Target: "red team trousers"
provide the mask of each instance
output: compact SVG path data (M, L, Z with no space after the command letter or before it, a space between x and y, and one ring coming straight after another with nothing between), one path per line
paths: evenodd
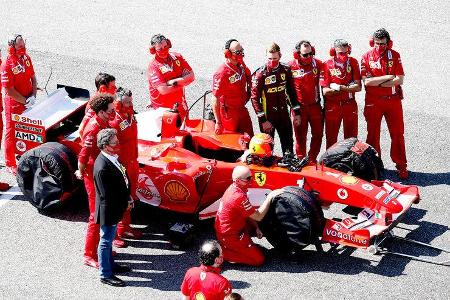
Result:
M85 247L85 251L84 255L90 257L97 259L97 249L100 237L100 225L95 223L95 201L96 195L93 174L93 166L89 164L86 167L85 173L83 178L86 190L88 196L89 206L89 217L87 229Z
M337 142L339 131L341 124L343 121L344 137L345 139L353 137L357 137L358 131L358 114L357 103L353 98L348 100L329 100L325 101L325 121L326 143L326 147L327 149Z
M311 137L310 148L308 153L309 159L315 162L320 151L322 141L323 133L323 119L322 110L320 104L316 103L308 105L301 105L300 111L300 115L301 121L299 126L293 126L294 130L295 140L296 140L295 147L296 154L301 158L306 157L306 146L307 140L308 126L312 127L311 128Z

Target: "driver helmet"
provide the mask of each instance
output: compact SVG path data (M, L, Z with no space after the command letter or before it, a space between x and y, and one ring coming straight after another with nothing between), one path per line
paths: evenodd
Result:
M249 148L250 154L258 156L263 158L267 158L272 156L274 145L273 138L269 135L265 133L258 133L252 137L250 141Z

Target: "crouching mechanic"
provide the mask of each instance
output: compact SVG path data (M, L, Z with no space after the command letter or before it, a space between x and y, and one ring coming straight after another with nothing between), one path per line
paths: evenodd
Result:
M249 112L245 106L250 98L251 88L251 73L244 63L244 50L240 43L235 39L230 39L225 43L224 54L226 62L220 66L213 76L212 101L213 112L216 120L215 129L215 134L221 134L225 131L232 132L246 133L253 137L253 128Z
M108 121L113 119L115 115L113 106L114 96L107 94L96 94L89 102L92 109L96 115L90 119L84 130L81 141L82 145L78 158L78 169L75 173L77 178L84 181L85 186L88 197L90 214L87 229L84 256L84 264L89 266L98 268L98 260L97 251L100 235L100 226L95 223L95 202L96 196L94 184L93 169L95 161L100 152L96 142L98 131L109 127Z
M392 41L388 32L383 27L373 33L370 43L371 49L362 56L361 63L361 74L366 89L364 115L367 123L367 137L366 142L375 148L381 156L380 139L381 120L384 116L391 138L391 149L390 153L392 161L396 164L398 175L400 179L408 179L408 174L404 135L404 127L402 103L403 97L402 86L404 78L404 72L401 61L400 54L392 49Z
M195 76L193 70L181 54L174 52L168 52L172 45L169 39L160 34L156 34L151 39L149 51L155 58L149 63L147 73L149 86L150 100L149 107L156 109L160 107L171 108L178 103L178 109L181 119L184 120L188 115L188 109L184 92L184 87L190 84L195 80Z
M16 175L15 144L14 129L11 120L12 114L22 114L26 108L32 106L35 102L37 90L37 83L33 65L30 57L26 51L25 42L22 36L17 34L12 36L8 41L9 53L5 61L1 67L1 83L5 90L5 119L6 123L5 142L5 163L8 171Z
M198 254L201 265L197 267L190 268L186 273L181 286L181 291L185 300L196 299L221 300L232 292L232 287L228 280L220 274L223 261L223 255L221 246L217 241L211 240L203 243L203 244L199 250Z
M136 190L138 178L138 170L139 168L137 160L137 124L134 114L132 93L131 90L120 87L117 91L114 103L115 112L116 112L114 120L109 123L112 128L116 129L119 141L123 148L120 149L119 156L119 161L123 164L127 171L128 176L130 180L130 186L131 196L133 200L136 200ZM130 209L127 209L124 214L122 220L118 223L117 230L117 235L121 238L129 238L138 239L142 237L142 232L130 226L131 220L131 216Z
M294 114L294 123L297 127L300 123L300 107L298 103L291 72L289 66L280 63L281 54L280 48L276 43L272 43L266 50L267 62L265 65L257 69L253 75L251 91L251 101L259 122L261 132L269 134L273 138L276 130L279 136L283 153L288 152L293 153L293 133L292 124L290 119L288 106L291 106Z
M340 127L343 122L344 136L345 139L358 136L358 110L355 98L355 92L361 91L361 78L358 61L354 58L348 56L351 52L351 46L346 40L340 39L336 39L330 51L332 58L324 63L323 78L321 82L324 98L326 145L327 149L337 142Z
M261 221L268 211L271 201L270 197L266 198L259 208L255 209L251 204L247 195L247 189L252 185L252 175L250 169L245 166L238 166L233 169L232 176L233 183L227 189L222 197L215 221L215 228L217 237L222 247L223 251L224 260L234 263L240 263L255 266L259 266L263 264L265 259L263 252L251 239L252 233L255 232L258 238L262 238L262 233L257 225L257 221Z

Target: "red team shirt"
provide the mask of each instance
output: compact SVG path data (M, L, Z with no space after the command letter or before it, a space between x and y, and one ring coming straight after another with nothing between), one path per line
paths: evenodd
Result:
M194 267L188 270L181 285L181 292L186 296L190 296L190 299L199 300L223 300L225 296L231 293L232 288L228 280L220 274L220 270L214 267L201 265L200 267Z
M14 87L22 96L27 97L31 96L33 89L31 79L35 74L32 62L30 57L26 54L20 58L15 55L9 55L1 67L1 82L3 87L7 88Z
M372 49L363 55L361 61L361 76L369 78L372 77L376 77L386 75L394 75L399 76L404 75L404 72L401 61L400 54L393 50L389 49L385 51L385 53L380 56L374 49ZM366 99L370 99L382 97L392 97L400 99L403 99L401 86L389 87L366 86Z
M333 58L325 62L323 66L323 78L320 83L322 87L329 87L331 83L334 83L342 85L347 85L353 82L361 80L361 76L358 62L355 58L349 57L345 63L338 62ZM345 92L343 91L336 94L326 96L326 100L332 100L341 101L351 99L355 99L355 93Z
M217 215L216 216L215 225L217 234L224 235L230 235L239 236L246 225L247 218L255 212L255 208L251 204L245 192L235 184L233 183L225 192L222 198Z
M303 65L299 63L297 59L292 60L287 64L290 66L294 83L295 90L297 95L298 101L301 105L308 105L313 104L319 101L319 82L322 70L323 70L323 64L320 60L313 58L312 63L308 65Z
M148 79L151 104L154 108L163 107L172 108L175 103L179 103L180 107L184 101L184 92L182 88L174 92L164 95L160 94L157 87L172 79L181 77L187 73L192 71L192 69L180 53L170 52L168 56L168 62L166 62L162 59L156 56L149 64L148 69Z
M108 122L104 121L96 115L90 119L83 132L82 141L82 148L78 156L78 161L83 164L88 164L93 165L97 157L100 152L100 150L97 145L97 135L100 130L104 129L109 127Z
M249 89L248 84L251 80L250 71L247 67L242 65L236 66L230 63L223 63L213 76L213 95L218 99L219 103L231 108L243 108L249 98Z

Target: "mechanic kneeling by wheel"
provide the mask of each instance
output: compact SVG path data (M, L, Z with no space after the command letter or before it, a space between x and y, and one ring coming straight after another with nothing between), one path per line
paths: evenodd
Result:
M257 210L251 204L247 195L247 190L252 181L252 177L250 169L244 166L238 166L234 168L232 175L233 182L225 192L221 200L220 206L216 216L215 227L217 237L223 249L224 260L229 262L245 264L255 266L263 265L265 258L261 248L252 242L251 234L256 233L257 238L262 238L262 233L259 228L257 222L262 220L268 211L272 197L267 197Z

